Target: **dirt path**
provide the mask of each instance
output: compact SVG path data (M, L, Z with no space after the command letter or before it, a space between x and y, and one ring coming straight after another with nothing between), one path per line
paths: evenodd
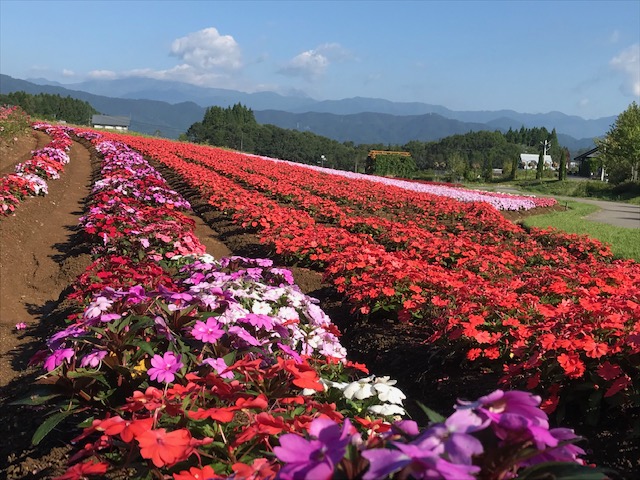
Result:
M29 333L19 334L15 329L16 322L24 322L31 326L36 323L47 313L71 280L83 271L90 262L89 253L73 250L73 239L83 207L83 202L89 191L91 175L90 155L87 149L75 143L70 152L71 160L60 179L49 182L49 195L31 198L17 206L16 215L0 220L0 385L6 385L23 365L16 364L12 351L31 338ZM51 141L46 134L37 131L38 149Z
M15 216L0 219L0 387L6 385L26 368L28 356L24 351L34 351L24 347L28 342L34 343L34 349L42 343L42 328L35 328L55 307L60 296L91 263L88 248L79 237L78 218L83 214L84 202L90 192L92 172L89 150L75 141L69 155L71 159L60 179L48 182L49 194L43 197L30 198L18 206ZM3 151L3 169L11 171L14 164L27 160L32 149L41 148L50 142L50 138L40 131L15 144L14 149ZM218 239L218 234L204 223L202 219L193 215L196 225L195 234L207 248L207 252L217 258L231 255L231 251ZM31 327L21 333L16 330L15 325L22 321Z

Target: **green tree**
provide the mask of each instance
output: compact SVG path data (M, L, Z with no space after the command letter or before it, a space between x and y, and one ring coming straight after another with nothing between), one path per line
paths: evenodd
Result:
M595 140L600 152L600 157L605 168L609 169L609 178L612 183L621 183L628 180L639 182L640 158L640 106L634 101L627 109L619 115L604 138Z
M570 160L570 153L568 149L564 148L561 152L558 160L559 164L558 169L558 179L562 181L567 179L567 165Z
M540 152L538 161L536 169L536 179L542 179L544 170L544 150L541 150Z

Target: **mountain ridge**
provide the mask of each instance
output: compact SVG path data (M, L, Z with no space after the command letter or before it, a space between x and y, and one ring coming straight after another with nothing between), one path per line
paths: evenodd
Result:
M512 110L484 111L453 111L444 106L415 102L393 102L388 100L363 97L318 101L303 95L284 95L274 92L249 93L226 89L208 88L177 82L168 82L151 79L96 80L73 84L76 89L40 78L29 81L0 74L0 93L22 90L32 94L49 93L85 100L102 113L110 115L130 115L132 130L176 138L187 130L191 124L201 121L207 106L227 107L240 103L252 109L258 122L273 124L279 127L305 130L337 140L359 143L405 144L412 140L432 141L455 134L481 130L502 130L538 127L555 128L564 145L571 150L591 147L594 138L605 134L616 117L607 117L591 120L558 112L543 114L518 113Z

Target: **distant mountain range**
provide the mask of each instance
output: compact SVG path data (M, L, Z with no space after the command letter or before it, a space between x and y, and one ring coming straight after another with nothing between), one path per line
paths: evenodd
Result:
M561 144L573 151L593 146L593 139L605 134L615 120L613 116L590 120L557 112L542 114L527 114L509 110L489 111L452 111L443 106L414 102L396 102L380 99L358 97L340 100L318 101L301 94L283 95L273 92L246 93L232 90L200 87L184 83L141 78L132 78L112 80L96 80L64 85L44 79L23 80L0 74L0 93L23 91L33 94L42 93L58 94L86 101L103 114L131 116L131 130L152 134L160 131L163 136L176 138L194 123L202 120L207 106L229 107L239 102L252 109L258 122L262 124L273 124L280 127L308 131L340 141L352 141L357 144L363 143L404 144L412 140L432 141L452 135L482 130L502 130L539 127L556 128Z

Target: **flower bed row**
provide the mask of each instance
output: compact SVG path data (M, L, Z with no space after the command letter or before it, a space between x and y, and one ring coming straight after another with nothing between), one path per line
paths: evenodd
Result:
M202 478L332 478L334 474L347 478L377 479L397 475L416 478L465 478L509 476L527 469L580 469L582 450L572 444L576 437L567 429L550 429L547 417L539 408L540 398L524 392L495 392L474 402L460 402L453 416L437 419L423 432L410 420L394 421L394 415L403 414L403 394L388 377L363 376L364 367L348 363L334 326L322 311L294 285L289 271L273 267L269 260L233 258L216 261L205 255L190 229L191 221L177 210L189 207L140 156L122 144L103 140L98 134L77 132L94 143L105 159L82 226L95 240L96 261L79 280L73 297L79 302L78 312L69 317L69 326L48 339L46 348L34 360L43 362L50 378L74 394L61 400L65 407L51 417L43 431L67 416L80 413L86 417L84 432L74 440L83 448L70 460L73 464L60 480L107 474L108 469L121 469L129 478L172 477L176 480ZM55 392L41 401L52 402Z
M264 160L282 162L290 166L296 166L334 175L342 176L351 180L363 180L380 183L384 185L397 187L407 190L435 195L440 197L451 198L463 202L482 202L490 204L496 209L509 211L528 210L535 208L552 206L558 204L555 199L548 197L541 197L517 195L506 193L478 191L441 183L429 182L419 182L369 175L346 171L329 169L321 167L290 162L263 156L256 156Z
M575 392L590 392L591 406L607 398L618 404L634 400L637 389L638 367L633 359L639 354L640 322L640 265L631 261L612 261L610 251L593 239L543 230L528 232L477 204L431 203L431 214L445 223L440 229L420 215L400 217L401 222L373 216L351 216L348 205L338 214L304 207L301 193L293 188L298 180L305 190L329 191L332 176L298 177L299 170L273 168L273 162L242 161L240 154L215 149L140 138L126 140L176 171L215 207L231 214L241 226L259 229L264 241L274 246L277 253L323 268L328 278L363 314L380 310L397 313L399 319L427 324L433 332L430 341L460 352L469 360L505 373L503 381L547 390L546 409L553 412L562 394L569 399ZM369 201L368 212L375 212L375 205L392 206L390 198L373 187L360 196L358 207ZM404 199L399 191L392 191L406 205L421 205L422 197ZM482 213L483 222L468 221L473 208ZM346 190L342 182L336 182L334 191ZM329 216L337 225L319 224ZM363 190L362 184L354 184L350 192ZM288 197L294 204L277 202Z
M60 174L69 160L68 152L72 143L65 127L40 124L35 124L34 129L43 130L52 137L52 141L45 147L31 152L32 158L15 166L16 173L7 175L0 178L0 216L6 216L13 214L17 205L26 198L35 196L46 195L48 191L47 181L60 178Z

